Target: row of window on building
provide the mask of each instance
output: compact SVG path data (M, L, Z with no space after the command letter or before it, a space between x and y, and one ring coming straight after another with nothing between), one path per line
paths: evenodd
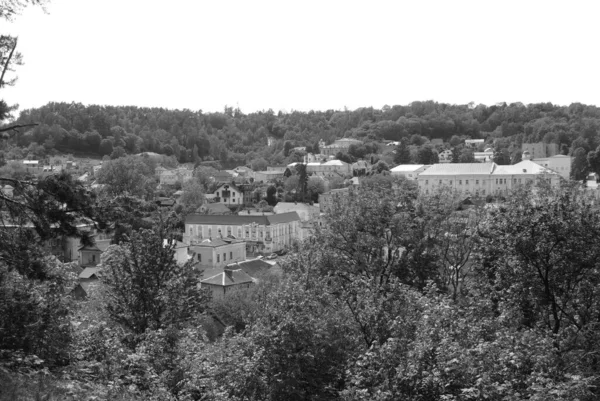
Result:
M505 178L496 178L495 180L495 184L498 185L507 184L507 179ZM523 183L521 178L518 179L516 178L513 179L513 184L521 184ZM458 181L458 185L463 185L463 180L457 180ZM469 180L467 179L468 180L464 180L465 181L465 185L469 185ZM475 181L475 185L479 185L479 180L473 180ZM429 185L429 180L425 180L425 185ZM439 185L443 185L443 180L439 180ZM453 185L453 180L449 180L449 185ZM526 182L530 182L533 180L531 179L526 179ZM482 180L482 184L486 181Z

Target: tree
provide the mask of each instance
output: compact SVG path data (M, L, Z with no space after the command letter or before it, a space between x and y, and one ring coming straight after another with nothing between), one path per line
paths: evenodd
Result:
M380 174L385 171L388 171L389 173L389 167L385 161L381 160L379 161L378 161L376 165L373 166L373 171L375 171L379 174Z
M99 150L101 155L110 155L113 151L113 144L111 140L107 139L103 139L100 144Z
M419 148L417 155L417 164L424 164L428 165L430 164L434 164L438 162L438 155L433 148L429 145L424 145Z
M581 148L577 148L573 154L573 159L571 169L571 178L578 181L581 181L586 179L589 169L588 161L585 149Z
M275 186L274 185L270 185L267 189L266 193L267 193L266 199L267 203L271 206L275 206L277 203L277 190Z
M203 204L205 199L204 192L204 188L198 181L194 180L189 180L184 183L182 188L183 192L180 199L180 204L183 205L186 210L194 211Z
M98 171L97 176L98 182L104 185L103 191L110 195L114 195L129 194L140 197L146 197L150 195L154 182L149 168L139 157L133 156L127 156L112 160L103 162L102 168Z
M102 256L101 280L106 287L105 307L112 320L138 335L143 334L147 329L156 330L172 327L180 327L203 312L207 299L205 292L198 289L199 279L190 262L181 265L174 259L176 240L166 227L160 226L155 231L142 229L138 232L133 232L128 242L111 246Z
M395 150L394 161L394 163L399 164L410 164L411 162L410 152L407 145L405 140L402 140Z
M298 191L302 196L302 201L304 201L306 196L307 189L308 179L307 167L306 164L300 163L295 166L297 175L298 175Z

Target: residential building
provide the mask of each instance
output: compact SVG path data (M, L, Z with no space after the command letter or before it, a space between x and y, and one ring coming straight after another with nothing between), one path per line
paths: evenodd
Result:
M475 152L473 153L475 161L478 162L486 163L493 162L494 154L494 153L493 149L489 148L488 148L484 150L486 151L480 152Z
M228 184L222 184L218 187L214 193L217 197L215 202L227 205L244 205L244 195L243 191L234 184L230 183Z
M260 171L256 171L254 174L254 178L255 182L263 182L261 183L271 182L278 179L283 179L284 175L285 169L283 170L274 170Z
M439 163L451 163L453 154L452 150L448 149L445 149L438 154L438 157Z
M392 176L400 177L404 177L410 180L416 180L419 174L426 170L427 168L431 167L430 165L412 164L405 164L403 165L399 165L395 167L390 170Z
M545 158L557 155L559 153L559 149L558 145L554 143L549 143L540 142L536 143L522 143L522 152L529 152L531 159Z
M198 242L193 242L190 248L191 258L197 268L206 269L222 268L229 264L246 260L246 244L244 241L231 238L207 238Z
M287 166L291 171L295 171L296 165L301 164L306 164L306 173L327 177L341 176L342 177L352 175L352 165L351 165L340 160L330 160L326 162L292 163Z
M94 244L81 246L78 250L78 258L80 266L86 267L89 266L97 266L100 262L101 255L103 254L110 245L111 239L94 239Z
M241 269L233 269L227 268L223 271L205 279L201 280L200 284L201 288L205 288L210 290L213 299L220 299L233 291L249 288L255 283L252 277L251 277Z
M478 195L482 196L504 194L518 186L544 178L550 180L551 185L558 185L559 175L553 171L528 160L513 165L500 166L495 163L467 163L435 164L420 174L417 180L420 190L426 193L431 193L441 187L447 187L465 194Z
M289 246L297 239L299 234L300 218L296 212L289 212L267 216L241 215L202 215L196 214L188 215L185 220L185 227L184 242L191 244L197 244L208 238L212 239L229 237L245 241L247 253L264 252L269 253L277 251Z
M339 152L344 153L344 154L348 153L349 148L351 145L355 145L359 146L363 143L362 141L350 138L343 138L335 141L331 145L320 144L319 147L321 154L327 156L335 156Z
M296 202L278 202L276 206L272 210L276 213L274 214L279 214L291 212L296 212L302 222L307 221L318 219L320 214L320 208L318 204L312 205L304 203Z
M465 145L467 148L476 149L481 145L485 144L484 143L484 139L468 139L466 140L465 141Z
M173 185L177 182L185 182L193 178L193 170L183 167L178 168L174 169L168 169L160 166L155 169L155 175L158 176L160 185Z

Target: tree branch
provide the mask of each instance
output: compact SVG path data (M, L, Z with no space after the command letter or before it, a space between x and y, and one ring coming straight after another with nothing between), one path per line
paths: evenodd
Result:
M0 76L0 88L1 88L5 85L4 80L5 74L8 69L15 50L17 45L18 39L19 38L15 38L13 47L12 48L10 52L6 62L4 66L3 65L2 73Z
M19 124L0 128L0 133L13 130L18 132L18 129L21 128L37 126L40 124L38 123L32 123L30 124Z

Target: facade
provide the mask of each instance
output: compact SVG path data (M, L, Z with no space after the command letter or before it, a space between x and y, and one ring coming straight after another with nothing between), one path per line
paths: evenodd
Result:
M417 180L420 190L425 193L432 193L443 186L467 195L477 195L481 196L505 194L521 185L536 181L543 178L550 180L551 185L558 185L560 178L558 174L529 160L525 160L514 165L500 166L494 163L472 163L436 164L420 174Z
M244 205L244 193L236 185L232 184L221 184L214 193L217 198L219 203L226 205Z
M547 143L540 142L536 143L522 143L522 152L529 152L532 159L541 158L551 157L557 155L559 152L559 148L557 144L553 143Z
M205 239L225 238L229 237L245 241L247 253L264 252L269 253L281 250L291 245L294 240L298 239L300 226L300 218L296 212L290 212L266 216L240 215L201 215L195 214L186 216L184 242L191 244L199 244Z
M319 145L319 149L321 154L327 156L335 156L339 152L348 153L349 147L354 144L358 146L362 145L362 141L354 139L348 138L343 138L335 141L330 145Z
M275 214L279 214L291 212L296 212L302 222L307 221L318 219L320 214L320 208L318 204L312 205L304 203L292 202L278 202L273 210Z
M530 160L542 166L550 169L558 173L563 179L569 180L571 171L572 157L564 155L556 155L551 157L543 158L537 158Z
M410 180L416 180L419 174L426 170L430 167L430 165L412 164L407 164L403 165L399 165L395 167L390 170L392 176L399 177L404 177Z
M492 149L487 149L483 152L475 152L473 153L475 161L483 163L486 163L493 162L494 153Z
M439 163L451 163L453 154L451 149L445 149L438 154Z
M254 174L254 178L255 182L262 182L264 183L276 180L277 179L283 179L285 170L273 170L271 171L256 171Z
M169 169L162 167L157 167L155 170L155 174L159 179L159 183L162 185L173 185L178 181L182 183L192 179L193 174L193 170L185 168Z
M97 266L100 262L101 255L103 254L110 245L110 240L108 239L98 240L100 239L95 239L94 245L87 245L83 246L78 249L78 258L80 266L86 267L87 266Z
M465 140L465 146L468 148L473 149L477 149L479 146L484 144L484 139L467 139L469 140Z
M352 165L344 162L340 160L330 160L326 162L310 162L306 163L306 173L327 177L342 176L347 176L352 175ZM290 170L295 171L295 167L299 164L304 164L296 162L297 163L292 163L287 166Z
M246 244L244 241L227 238L222 239L216 238L214 239L205 239L200 242L190 246L190 251L192 255L192 260L194 261L197 268L206 269L222 268L229 264L246 260Z

